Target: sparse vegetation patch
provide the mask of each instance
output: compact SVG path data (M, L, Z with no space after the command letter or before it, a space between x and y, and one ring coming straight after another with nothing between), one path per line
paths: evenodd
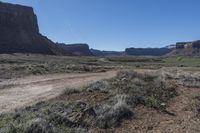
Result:
M81 89L67 89L61 96L67 98L67 100L63 99L61 100L57 99L50 102L45 102L39 103L33 106L18 110L14 113L10 114L5 114L0 116L0 128L2 133L16 132L17 133L39 133L43 132L47 133L84 132L88 132L95 128L103 128L101 129L114 128L120 126L121 122L126 119L134 118L134 108L140 105L146 106L160 111L165 110L169 100L177 94L174 86L166 81L158 75L154 74L146 73L139 73L132 71L123 71L119 72L115 78L108 80L99 81L85 87ZM91 101L97 100L101 102L95 102L91 103ZM77 100L72 100L75 96ZM80 101L84 98L84 102Z
M182 76L179 81L179 85L180 84L187 87L193 87L200 88L200 73L193 74L187 73L189 74L182 75Z

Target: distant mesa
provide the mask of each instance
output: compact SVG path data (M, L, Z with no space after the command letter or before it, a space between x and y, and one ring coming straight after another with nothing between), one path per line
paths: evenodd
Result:
M71 44L57 43L57 47L58 46L65 50L66 53L70 53L75 56L93 56L93 55L89 48L89 46L90 45L81 43L75 44Z
M95 49L90 49L90 51L91 51L93 55L98 56L122 56L126 54L124 51L103 51Z
M192 42L177 42L176 45L176 49L183 49L189 47L193 48L192 47Z
M124 51L129 55L140 56L162 56L167 54L171 52L173 50L170 48L128 48Z
M200 40L196 40L198 41L186 42L177 42L176 45L176 49L174 50L170 53L168 54L171 55L179 55L194 56L199 56L200 54Z
M199 50L200 46L200 40L192 42L177 42L176 45L176 49L181 49L194 48L198 48Z

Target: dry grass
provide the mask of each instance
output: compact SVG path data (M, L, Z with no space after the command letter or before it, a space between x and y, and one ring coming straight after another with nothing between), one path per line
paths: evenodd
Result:
M109 80L99 81L95 83L85 87L81 89L67 89L63 92L62 97L68 98L68 100L63 99L61 100L57 99L50 102L45 102L39 103L33 106L18 110L15 113L7 114L0 116L0 128L3 133L17 132L18 133L38 133L45 132L49 133L66 132L77 132L81 131L86 132L95 128L101 128L105 129L110 128L115 128L121 125L122 121L126 119L134 119L134 108L140 105L146 106L158 110L165 110L165 106L167 106L168 101L176 95L176 91L174 87L169 84L164 80L159 75L146 73L143 74L132 71L123 71L119 72L115 78ZM81 102L82 97L85 93L85 99L88 99L88 102ZM71 101L70 97L76 97L76 101ZM92 103L89 102L95 100L100 100L91 104Z

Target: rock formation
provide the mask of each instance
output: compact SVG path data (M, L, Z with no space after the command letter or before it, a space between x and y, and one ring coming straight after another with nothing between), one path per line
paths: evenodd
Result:
M89 48L89 45L87 44L80 44L82 43L78 44L71 44L57 43L57 47L58 46L64 49L65 51L65 52L73 54L71 55L80 56L92 56L93 55Z
M50 40L46 37L42 36L39 32L38 24L37 22L37 18L33 11L33 8L24 6L0 2L0 53L35 53L46 54L61 55L65 55L66 53L64 50L58 47Z
M167 55L179 55L194 56L199 56L200 54L200 41L198 40L199 41L185 42L177 42L176 45L176 49L175 49Z

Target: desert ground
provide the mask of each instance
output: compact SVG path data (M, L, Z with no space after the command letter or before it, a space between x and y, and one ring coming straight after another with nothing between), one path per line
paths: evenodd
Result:
M56 56L25 54L15 54L9 55L5 54L0 56L0 133L20 132L24 133L38 133L42 132L46 133L69 132L81 133L87 132L112 133L146 133L196 133L200 132L200 71L200 61L199 57L128 57L78 57Z

